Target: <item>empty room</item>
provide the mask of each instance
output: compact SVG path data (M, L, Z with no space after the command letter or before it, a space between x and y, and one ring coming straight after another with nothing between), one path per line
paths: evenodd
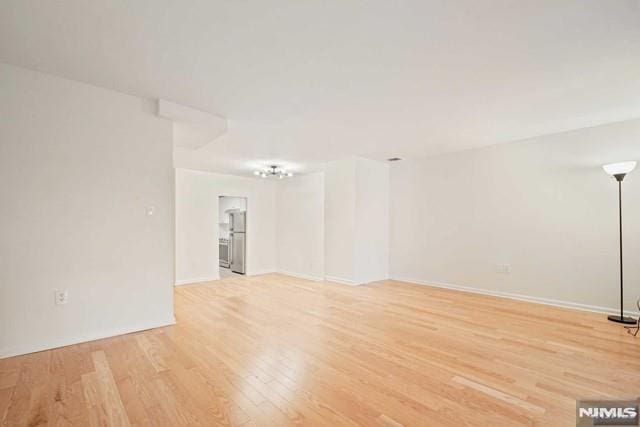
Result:
M268 0L0 0L0 426L560 426L639 425L640 381L640 141L640 0L406 0L402 1Z

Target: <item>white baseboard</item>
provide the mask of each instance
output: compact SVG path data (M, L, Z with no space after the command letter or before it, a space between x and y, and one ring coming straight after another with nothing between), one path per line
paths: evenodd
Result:
M325 279L322 277L314 276L310 275L283 270L278 270L279 275L280 274L302 279L314 281L322 281Z
M324 280L331 282L348 285L352 286L356 286L364 284L364 283L357 282L349 279L346 279L334 276L325 276Z
M275 270L277 269L265 269L261 270L249 271L245 274L248 276L257 276L265 274L270 274L278 272Z
M494 291L471 287L433 281L428 281L409 278L396 277L391 279L392 280L427 286L442 288L498 297L541 304L565 308L575 309L579 310L609 314L619 314L619 309L560 300L530 296L499 291ZM640 313L635 311L625 310L625 315L637 317Z
M185 279L180 280L176 280L175 285L176 286L205 282L218 280L220 279L219 275L213 275L213 276L197 278Z
M173 325L177 322L173 316L170 320L156 321L142 323L134 326L117 328L65 339L53 340L46 342L40 342L36 344L22 345L8 348L0 349L0 359L27 354L57 348L96 340L157 328Z

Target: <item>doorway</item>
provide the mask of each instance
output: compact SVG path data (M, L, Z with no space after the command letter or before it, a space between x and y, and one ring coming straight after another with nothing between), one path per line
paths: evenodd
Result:
M247 242L247 197L223 196L219 196L218 205L218 218L219 258L218 262L219 268L219 275L221 279L246 274L247 256L246 244Z

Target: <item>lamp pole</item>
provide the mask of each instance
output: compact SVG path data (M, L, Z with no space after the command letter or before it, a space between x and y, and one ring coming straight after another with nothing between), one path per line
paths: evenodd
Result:
M636 320L630 317L624 317L623 288L624 277L623 274L623 236L622 229L623 231L622 218L622 182L627 173L619 173L617 174L613 174L618 183L619 206L619 249L620 281L620 315L609 315L608 320L619 323L628 324L635 324Z

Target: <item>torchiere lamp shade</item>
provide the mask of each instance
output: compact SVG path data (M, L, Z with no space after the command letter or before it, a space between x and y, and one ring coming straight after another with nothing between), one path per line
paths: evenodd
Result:
M635 161L626 161L624 162L620 162L608 164L604 165L603 168L605 172L612 176L621 175L625 175L633 170L636 166L637 162Z

